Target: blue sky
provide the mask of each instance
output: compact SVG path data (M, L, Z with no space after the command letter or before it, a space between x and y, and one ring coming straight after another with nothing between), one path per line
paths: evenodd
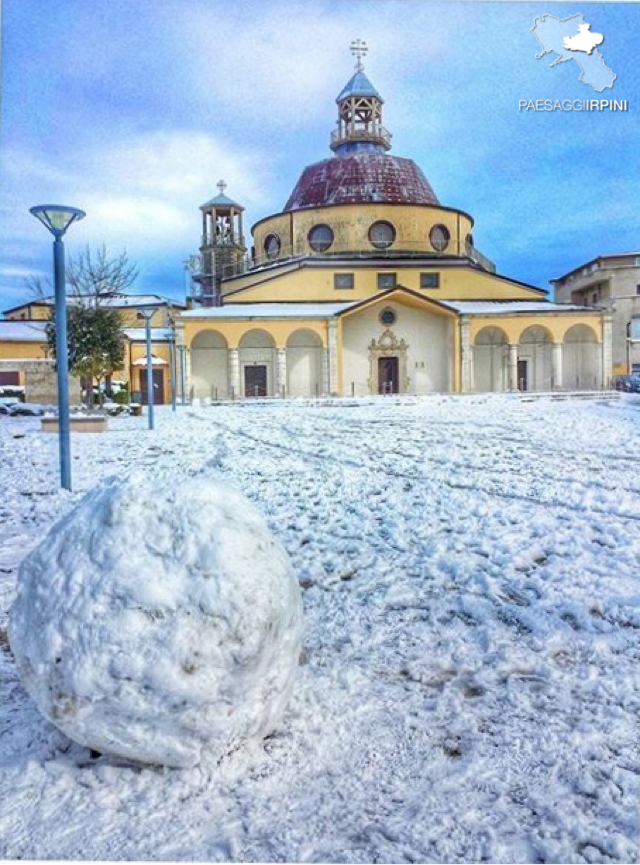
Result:
M0 310L29 297L23 281L28 274L50 274L50 237L28 212L29 206L52 201L85 208L88 217L68 232L67 252L104 242L113 252L126 248L141 268L136 290L180 296L184 288L182 261L199 246L200 204L217 193L216 182L224 177L229 195L245 205L248 224L281 209L305 164L329 157L328 138L336 117L335 97L353 71L349 41L360 36L370 45L365 70L385 99L384 124L394 133L393 153L417 160L443 204L464 209L474 215L476 244L507 275L547 288L549 279L598 254L638 250L640 95L637 53L640 6L632 3L427 2L420 0L319 0L221 3L216 0L4 0L3 43L0 246ZM581 82L574 61L549 68L552 58L535 59L540 47L530 31L535 17L547 13L562 17L579 13L606 37L599 51L618 77L612 89L600 94ZM521 113L518 100L610 98L629 100L629 113Z

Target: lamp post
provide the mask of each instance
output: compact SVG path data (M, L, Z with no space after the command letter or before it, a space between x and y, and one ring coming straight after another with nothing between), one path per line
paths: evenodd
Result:
M171 390L172 398L172 411L176 412L176 326L175 319L171 317L170 322L171 330L170 353Z
M71 491L71 472L69 418L67 320L65 290L65 264L63 236L71 224L84 218L86 214L80 209L56 205L43 205L30 208L30 212L54 235L53 249L55 305L56 347L58 403L59 449L61 487Z
M181 396L181 403L184 407L185 403L185 355L186 345L177 345L177 348L180 353L180 374Z
M148 414L148 426L149 430L154 430L154 410L153 377L151 342L151 322L154 312L153 310L138 310L138 317L144 319L146 323L147 368L147 392Z

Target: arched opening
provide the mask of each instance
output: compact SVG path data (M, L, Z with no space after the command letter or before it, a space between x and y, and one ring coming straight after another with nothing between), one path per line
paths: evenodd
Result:
M240 386L242 395L246 397L258 397L273 396L276 392L276 352L274 339L268 332L258 329L254 329L245 333L239 341Z
M485 327L476 335L473 351L474 373L474 382L475 390L481 392L503 392L508 390L508 341L506 335L499 327Z
M597 389L600 385L600 345L592 328L584 324L578 324L569 328L565 334L563 346L563 384L565 389L574 390Z
M291 396L315 396L323 393L323 348L321 338L314 332L307 329L295 330L289 337L286 346L287 374L287 393Z
M551 391L553 386L552 377L552 358L553 344L550 333L542 326L534 325L525 329L520 337L518 349L518 389L524 391Z
M210 330L198 332L191 343L190 349L191 367L191 381L194 398L226 399L229 395L228 360L227 342L224 336L216 331Z

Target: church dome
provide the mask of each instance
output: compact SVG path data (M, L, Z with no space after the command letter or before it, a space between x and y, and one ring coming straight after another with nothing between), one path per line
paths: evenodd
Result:
M389 155L383 152L370 152L364 150L355 152L348 151L305 167L283 210L289 211L303 208L356 203L397 203L439 205L438 199L422 171L413 160Z
M332 132L330 146L336 156L313 164L305 168L285 206L284 211L343 204L376 203L439 205L438 199L420 168L410 159L386 155L391 146L391 134L382 124L382 107L384 100L364 72L362 58L367 49L362 40L355 40L350 47L358 59L355 72L337 97L338 115L336 127Z

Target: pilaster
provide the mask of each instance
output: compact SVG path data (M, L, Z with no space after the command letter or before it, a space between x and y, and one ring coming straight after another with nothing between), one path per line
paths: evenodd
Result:
M511 344L509 347L509 390L513 392L518 391L518 344Z
M237 399L241 397L242 395L240 384L240 371L239 350L236 348L230 348L228 351L228 361L229 377L230 395Z
M474 387L473 362L473 355L470 340L470 329L468 316L462 315L460 321L460 339L461 361L461 370L462 376L461 389L462 393L468 393L473 391Z
M341 388L338 379L338 321L332 318L329 322L329 345L328 349L329 357L329 391L332 396L338 396Z

